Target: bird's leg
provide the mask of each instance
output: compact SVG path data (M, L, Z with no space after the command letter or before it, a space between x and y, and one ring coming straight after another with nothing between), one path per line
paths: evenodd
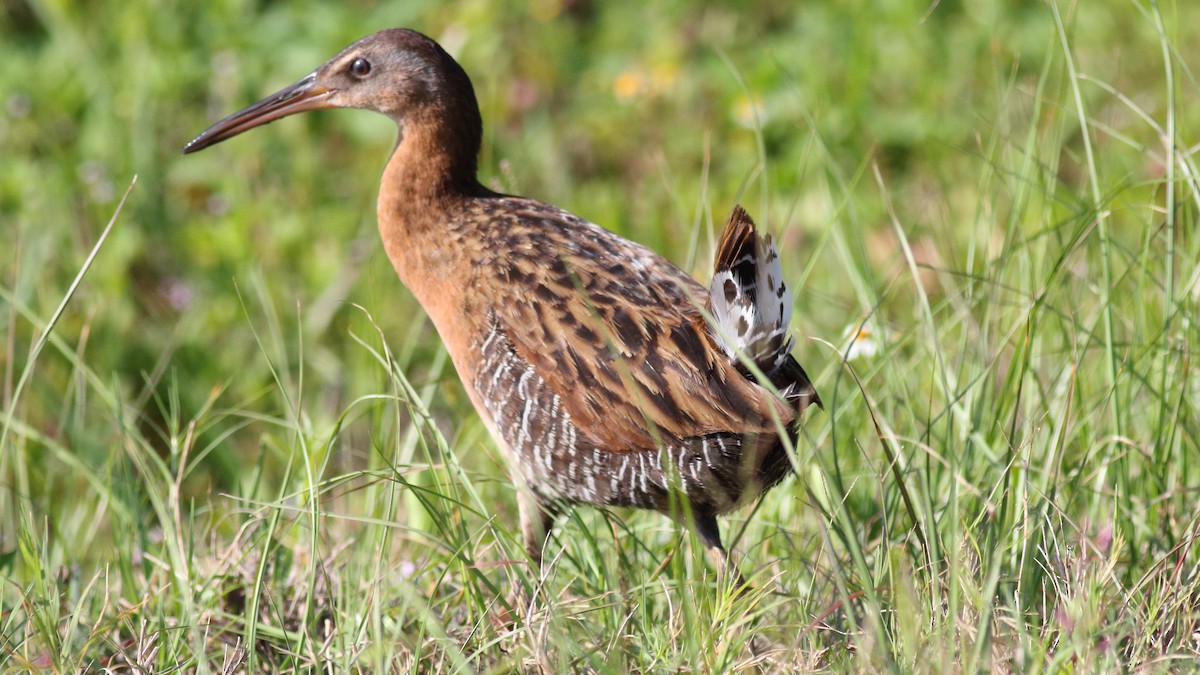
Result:
M708 554L720 573L728 574L734 583L737 597L744 598L752 589L730 557L720 540L719 526L715 516L711 514L694 513L693 518L697 535L706 546ZM754 633L747 644L754 657L762 657L770 652L779 649L765 635Z
M541 569L543 549L559 510L551 504L545 503L526 490L520 490L518 494L518 506L524 546L530 561L532 573L530 579L532 586L528 588L516 579L508 599L509 606L519 610L522 615L527 615L532 612L533 599L541 582ZM513 625L513 617L506 614L499 619L500 625Z
M747 590L749 586L735 563L731 560L728 552L721 543L719 526L715 515L706 513L693 513L693 519L696 533L706 548L709 556L719 573L729 574L740 592Z
M532 495L521 495L518 499L519 513L524 545L530 561L540 572L543 550L553 525L554 521L558 514L557 509Z

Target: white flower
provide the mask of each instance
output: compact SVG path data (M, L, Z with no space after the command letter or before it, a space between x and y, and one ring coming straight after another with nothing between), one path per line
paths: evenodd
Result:
M879 352L889 336L888 331L869 320L865 322L857 322L847 327L843 334L844 340L841 350L847 361L863 358L871 358Z

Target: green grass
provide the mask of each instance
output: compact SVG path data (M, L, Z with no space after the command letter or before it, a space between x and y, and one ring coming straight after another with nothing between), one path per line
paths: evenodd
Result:
M873 671L1193 671L1200 663L1200 175L1200 6L1192 2L833 2L725 4L557 2L247 3L62 2L11 0L0 6L0 334L0 662L5 670L270 670L634 672L827 669ZM353 39L388 25L411 25L440 39L473 75L485 117L484 181L555 203L655 248L707 281L715 231L736 199L779 238L796 303L797 356L815 378L827 410L811 414L796 452L798 475L722 525L756 590L739 598L708 565L692 535L655 514L577 509L555 531L543 580L523 562L513 489L432 328L392 273L374 232L374 193L394 133L390 121L348 110L289 119L187 159L178 150L210 122L301 76ZM848 334L865 325L879 351L845 360ZM516 588L533 598L532 610L508 606Z

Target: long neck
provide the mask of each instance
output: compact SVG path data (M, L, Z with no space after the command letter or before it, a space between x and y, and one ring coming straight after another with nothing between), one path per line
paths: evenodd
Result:
M482 122L476 97L469 77L459 64L437 44L426 40L434 53L429 57L439 62L434 70L441 75L428 81L420 101L408 107L398 120L400 136L383 176L378 206L379 225L390 255L394 246L430 228L445 227L445 212L462 199L488 192L477 181L477 159L482 143Z
M446 213L466 199L486 192L475 177L476 163L473 150L469 156L459 148L447 145L444 136L449 131L440 125L406 124L382 176L377 207L380 230L390 255L392 246L445 227Z
M431 100L409 111L399 123L400 131L399 139L383 175L379 201L380 229L390 221L408 231L438 221L437 214L459 199L486 193L477 180L477 157L482 143L482 124L473 89L465 73L458 69L460 77L451 78ZM405 236L412 232L384 232L386 242L388 235Z
M474 333L471 325L472 313L465 310L464 282L470 273L470 261L462 249L464 213L471 199L491 193L478 183L475 174L478 136L451 136L452 127L443 116L439 119L421 118L406 120L400 138L383 174L377 207L378 225L387 254L397 274L429 315L446 344L460 373L469 373L473 368L468 344Z
M490 193L476 179L477 158L482 132L478 109L468 84L465 92L469 97L464 102L461 90L454 106L429 105L413 111L401 123L400 137L382 177L377 207L379 230L389 257L401 279L424 302L422 286L431 278L450 273L447 240L454 237L456 218L467 200Z

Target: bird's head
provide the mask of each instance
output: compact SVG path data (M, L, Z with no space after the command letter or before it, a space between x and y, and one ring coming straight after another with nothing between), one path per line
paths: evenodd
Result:
M459 65L432 39L409 29L391 29L378 32L355 42L301 80L217 122L186 145L184 154L195 152L230 138L250 129L296 113L329 108L354 108L374 110L393 118L403 128L411 118L428 113L437 118L451 117L468 127L479 127L478 108L468 76ZM470 134L474 128L459 131Z

